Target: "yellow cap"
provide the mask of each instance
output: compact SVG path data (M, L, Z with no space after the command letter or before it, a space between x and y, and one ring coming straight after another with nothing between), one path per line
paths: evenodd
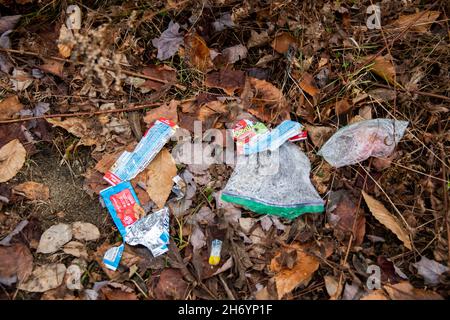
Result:
M211 265L215 265L219 264L220 260L220 257L218 256L210 256L209 259L209 264Z

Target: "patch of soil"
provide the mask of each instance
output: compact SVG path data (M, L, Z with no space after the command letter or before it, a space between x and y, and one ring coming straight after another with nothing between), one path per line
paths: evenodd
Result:
M113 225L108 213L101 205L97 198L91 198L83 189L83 174L87 167L87 157L88 153L83 150L76 155L74 160L70 161L70 166L65 162L61 162L61 157L55 148L46 145L39 153L33 156L17 177L17 182L32 181L42 183L50 188L50 199L44 202L32 203L24 201L17 204L15 209L23 216L27 216L31 213L41 221L44 230L54 224L59 223L72 223L76 221L90 222L98 227L102 235L110 232Z

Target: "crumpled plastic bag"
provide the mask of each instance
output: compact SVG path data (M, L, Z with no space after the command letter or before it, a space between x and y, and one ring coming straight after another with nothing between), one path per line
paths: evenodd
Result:
M340 129L324 144L317 154L322 156L328 163L337 168L362 162L370 157L378 157L382 158L387 157L392 154L397 144L403 136L408 125L408 121L401 121L389 119L372 119L358 122L351 124Z
M272 151L266 151L245 156L239 156L235 169L222 193L221 200L240 205L250 210L258 213L275 215L291 219L308 212L324 212L324 202L310 181L309 175L311 167L309 160L299 147L290 142L286 142L279 149Z

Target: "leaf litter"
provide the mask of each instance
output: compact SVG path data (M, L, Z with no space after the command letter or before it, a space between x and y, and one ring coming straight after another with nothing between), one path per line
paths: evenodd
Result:
M94 4L83 15L79 26L55 22L68 19L70 13L55 11L46 29L33 22L41 16L22 19L22 7L11 9L11 16L0 16L1 47L17 51L1 51L0 60L5 90L0 99L1 120L0 139L0 281L5 289L0 296L10 297L19 288L19 298L116 300L155 299L250 299L358 299L367 300L448 298L448 230L439 225L448 210L448 173L445 156L449 152L445 104L448 94L445 57L449 55L443 9L394 5L382 19L388 38L360 31L368 1L362 1L353 8L344 3L307 8L315 13L301 22L290 13L300 8L289 3L272 9L270 15L257 4L254 16L245 3L235 5L232 11L202 12L196 6L156 3L132 13L118 14ZM305 139L295 142L311 161L311 181L327 204L326 214L305 214L293 220L258 214L223 200L221 194L235 165L216 160L227 139L211 139L211 130L225 132L243 118L262 122L271 130L284 120L298 120L305 130ZM130 182L146 215L168 206L170 211L168 252L161 257L154 257L146 247L126 245L116 272L103 267L104 251L122 242L110 216L95 197L109 185L102 177L125 150L130 152L160 116L178 125L182 135L197 134L182 143L185 151L204 138L203 154L210 152L207 165L192 164L177 153L181 141L170 140L143 172ZM343 167L334 166L316 152L343 126L381 118L410 121L404 135L393 144L382 137L374 144L361 141L365 147L377 145L373 154ZM381 288L372 292L367 286L369 265L381 268ZM213 239L223 241L219 265L209 265ZM354 146L333 144L351 155ZM350 33L358 31L359 37L349 40L340 30ZM145 107L129 112L126 108L156 103L153 107ZM109 17L93 27L92 18ZM19 121L24 117L49 117L53 118ZM380 159L373 156L382 148L387 150ZM42 3L32 3L29 9L38 11ZM81 280L88 264L90 278ZM420 49L431 45L435 50L425 53ZM194 121L203 123L200 135ZM117 42L104 36L116 33ZM62 113L75 114L68 117L55 117Z

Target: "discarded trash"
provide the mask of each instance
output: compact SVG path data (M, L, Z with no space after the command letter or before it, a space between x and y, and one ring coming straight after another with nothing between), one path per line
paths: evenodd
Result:
M159 120L155 121L154 125L146 132L144 136L138 144L133 152L124 151L116 161L110 170L105 174L104 179L112 185L116 185L123 181L129 181L134 178L147 167L149 163L153 160L170 138L176 132L176 124L169 120L161 117Z
M144 211L130 182L127 181L100 191L100 194L116 225L125 242L131 245L141 244L147 247L152 253L154 258L168 251L167 245L169 241L169 213L167 207L146 216ZM116 270L119 264L124 248L124 243L122 245L108 249L104 256L103 261L108 268L112 270Z
M210 252L209 263L211 265L218 265L220 262L220 257L222 245L222 241L217 239L216 239L212 241L211 254Z
M233 129L233 136L237 144L237 153L247 155L267 150L274 150L280 147L285 142L288 140L293 141L298 141L306 138L306 133L302 129L302 125L298 122L287 120L284 121L270 132L265 125L259 122L255 124L249 120L240 120Z
M186 191L186 184L182 178L178 175L172 179L174 183L173 187L172 188L172 192L174 192L176 196L176 200L180 200L183 198L184 198Z
M125 242L131 245L136 245L140 244L143 245L149 249L154 257L161 255L168 251L169 236L169 209L166 207L158 211L150 214L139 220L130 227L125 237Z
M239 157L234 171L222 193L221 200L241 205L257 213L271 214L292 219L306 212L324 212L324 202L311 183L309 176L311 166L309 160L299 147L290 142L286 142L279 148L279 152L274 153L269 151Z
M338 130L322 147L317 154L323 156L325 160L333 166L338 168L343 166L355 164L365 160L370 157L387 157L393 152L397 144L403 136L408 125L408 121L400 121L388 119L373 119L354 123Z

